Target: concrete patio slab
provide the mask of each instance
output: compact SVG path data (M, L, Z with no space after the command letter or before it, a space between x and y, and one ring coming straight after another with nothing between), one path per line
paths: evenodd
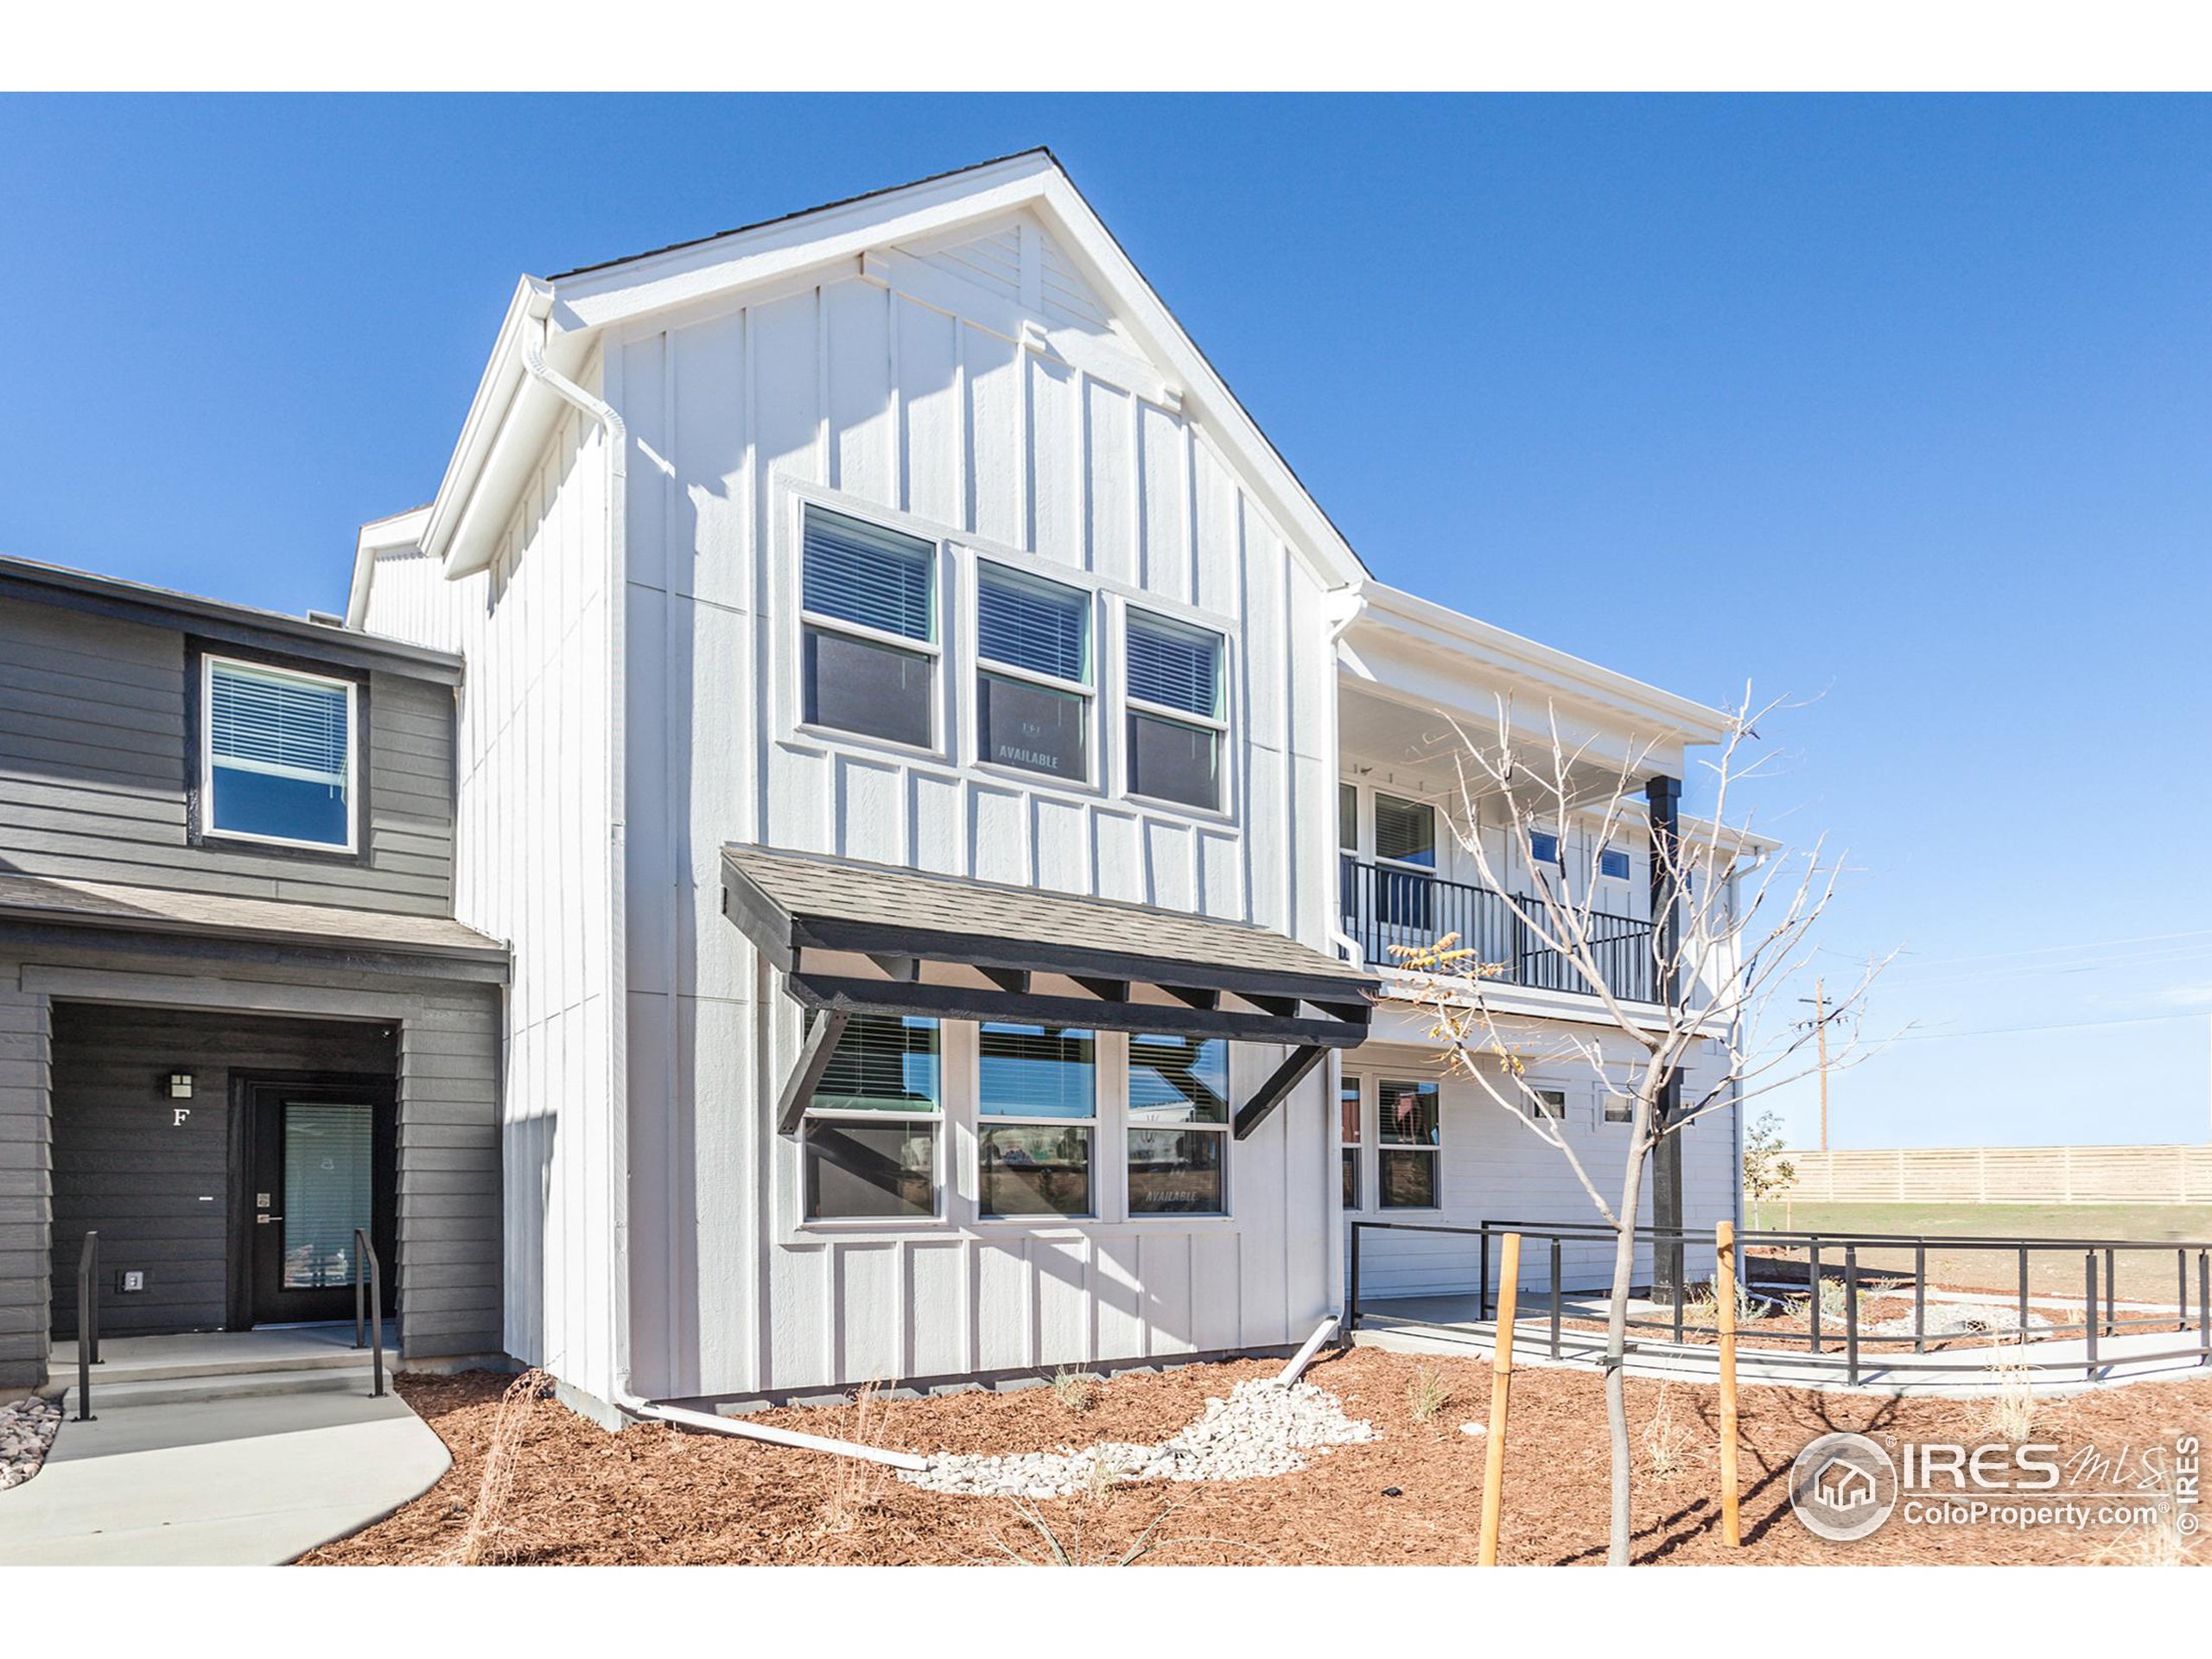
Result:
M444 1445L396 1395L311 1393L117 1408L88 1422L65 1421L39 1475L0 1496L0 1565L247 1565L282 1563L365 1525L428 1490L450 1466Z

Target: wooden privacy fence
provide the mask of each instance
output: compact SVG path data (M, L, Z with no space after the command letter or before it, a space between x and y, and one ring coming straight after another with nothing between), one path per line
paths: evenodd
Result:
M1804 1202L1975 1202L2032 1204L2212 1204L2212 1145L1867 1149L1784 1152L1781 1155L1796 1172L1786 1198Z

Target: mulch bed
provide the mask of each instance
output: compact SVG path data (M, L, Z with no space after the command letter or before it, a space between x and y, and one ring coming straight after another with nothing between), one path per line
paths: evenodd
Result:
M513 1482L490 1535L489 1558L521 1564L956 1564L1047 1560L1051 1547L1013 1502L921 1492L871 1465L655 1425L611 1435L540 1396L515 1407ZM1144 1564L1445 1564L1476 1560L1484 1441L1458 1427L1489 1414L1488 1360L1421 1358L1358 1349L1322 1358L1307 1375L1379 1431L1380 1440L1315 1455L1304 1472L1248 1483L1128 1485L1035 1506L1070 1555L1111 1563L1149 1535ZM1719 1539L1713 1389L1630 1379L1628 1398L1637 1458L1637 1559L1667 1563L2080 1562L2113 1554L2111 1533L1910 1527L1896 1518L1868 1541L1841 1546L1814 1538L1788 1510L1789 1461L1814 1435L1840 1427L1916 1440L1984 1440L1983 1405L1751 1388L1743 1393L1743 1549L1732 1553ZM1166 1437L1240 1379L1269 1373L1273 1362L1241 1362L1124 1376L1101 1384L1089 1409L1074 1411L1047 1388L893 1402L871 1441L915 1451L1012 1452ZM1601 1387L1594 1373L1530 1369L1516 1374L1507 1462L1503 1554L1511 1563L1593 1563L1604 1559L1608 1467ZM402 1376L399 1391L451 1447L455 1466L431 1492L377 1525L308 1556L309 1564L423 1563L449 1556L467 1525L508 1376L471 1372L454 1377ZM2192 1432L2212 1441L2212 1380L2120 1388L2041 1406L2037 1434L2069 1453L2091 1442L2107 1453ZM854 1407L781 1409L762 1419L832 1436L853 1433ZM1408 1387L1422 1366L1442 1375L1452 1397L1430 1422L1413 1421ZM1677 1468L1662 1475L1649 1448L1655 1417L1677 1428Z

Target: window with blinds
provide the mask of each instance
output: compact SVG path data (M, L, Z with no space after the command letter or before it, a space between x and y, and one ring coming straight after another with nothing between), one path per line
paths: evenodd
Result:
M294 1101L283 1103L281 1128L283 1185L282 1284L284 1289L320 1289L351 1284L354 1273L355 1230L371 1227L374 1109L367 1103Z
M205 831L347 851L354 846L353 750L357 688L353 683L211 656L204 660L202 823Z
M1375 850L1377 858L1434 868L1436 850L1435 813L1431 804L1402 800L1378 791L1374 795Z
M1229 1120L1228 1044L1222 1040L1139 1033L1128 1039L1128 1206L1131 1214L1226 1212L1225 1174Z
M1432 1209L1440 1206L1438 1170L1441 1127L1440 1088L1434 1081L1382 1079L1377 1084L1377 1204L1382 1209Z
M936 546L928 541L810 505L804 514L802 555L802 717L808 724L926 748L935 746Z
M986 762L1085 782L1090 779L1091 598L1081 591L981 561L977 566L977 753Z
M938 1166L941 1077L939 1029L936 1020L858 1014L849 1020L809 1106L801 1141L804 1211L808 1219L926 1219L938 1213L939 1184Z
M1217 811L1223 804L1224 642L1219 634L1131 608L1126 613L1125 643L1128 715L1128 787L1132 793Z
M1609 847L1601 850L1599 856L1599 874L1605 879L1625 881L1630 879L1631 871L1630 854L1625 850Z
M979 1204L983 1216L1083 1216L1094 1213L1091 1169L1096 1102L1094 1033L1037 1026L984 1023L978 1027Z

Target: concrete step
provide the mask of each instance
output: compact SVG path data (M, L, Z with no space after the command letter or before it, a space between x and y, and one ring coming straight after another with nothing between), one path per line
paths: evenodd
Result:
M314 1393L355 1392L366 1396L373 1387L372 1367L365 1357L351 1364L208 1374L115 1379L104 1376L105 1367L94 1368L91 1399L95 1414L141 1407ZM72 1416L77 1409L75 1374L73 1370L54 1393ZM392 1375L388 1366L385 1382L389 1392Z

